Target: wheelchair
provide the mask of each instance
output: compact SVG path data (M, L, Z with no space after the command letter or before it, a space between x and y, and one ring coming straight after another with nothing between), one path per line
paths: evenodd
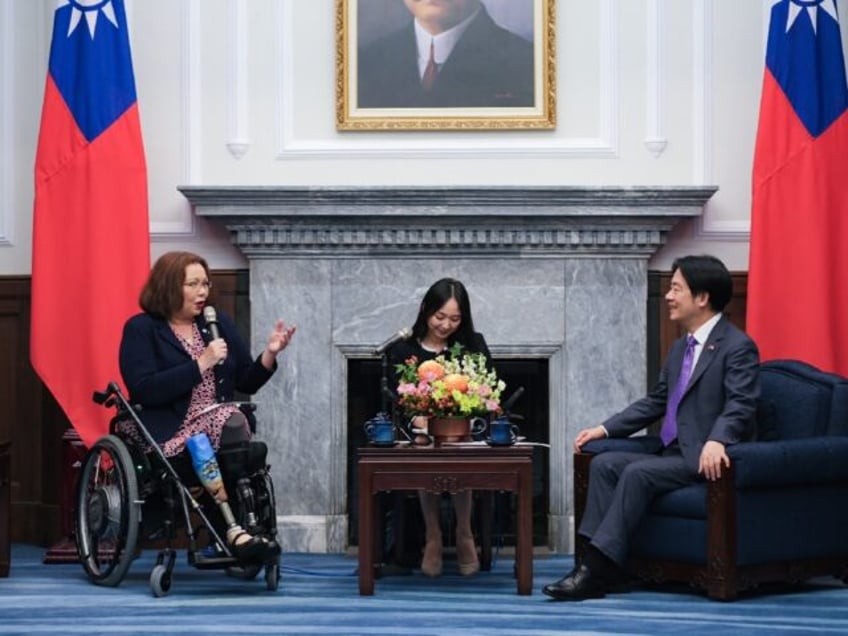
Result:
M177 554L173 544L183 528L188 544L187 562L198 569L225 569L228 575L251 581L263 570L267 590L278 590L280 565L274 490L266 460L267 448L264 443L255 441L223 447L216 453L231 507L237 522L250 533L264 535L273 547L263 561L240 562L222 536L224 525L215 503L196 477L187 453L168 459L142 423L135 407L131 406L116 383L112 381L104 392L94 392L93 400L106 407L116 407L117 413L110 422L110 432L95 443L83 459L76 490L74 520L76 545L79 559L90 581L97 585L113 587L121 583L134 559L141 553L141 540L164 541L149 577L150 588L155 597L169 594ZM239 405L252 423L254 405L246 403ZM202 548L200 539L204 534L207 538Z

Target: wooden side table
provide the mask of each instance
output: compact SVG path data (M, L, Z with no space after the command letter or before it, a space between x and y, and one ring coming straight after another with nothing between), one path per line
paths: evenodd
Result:
M383 491L404 490L421 490L438 494L446 492L452 494L467 490L508 491L517 494L516 572L518 595L530 595L532 591L532 468L533 447L529 446L491 447L483 445L449 445L418 447L402 443L394 447L384 448L369 446L358 449L359 505L359 595L373 595L375 576L375 532L376 494Z
M0 577L5 577L9 575L11 555L11 468L10 441L0 441Z
M76 486L81 465L85 457L87 450L77 432L72 428L68 428L62 436L62 485L60 505L61 537L57 542L49 547L43 559L44 564L65 564L78 562L78 557L74 534L74 517Z

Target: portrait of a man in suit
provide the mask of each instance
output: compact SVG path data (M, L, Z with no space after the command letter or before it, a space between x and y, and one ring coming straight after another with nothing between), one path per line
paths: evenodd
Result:
M486 108L534 106L534 42L496 23L484 0L395 0L398 5L404 5L408 13L402 26L373 38L361 38L357 53L357 107L362 108ZM527 22L532 25L533 0L510 0L510 10L525 13ZM374 16L360 15L359 22L373 20ZM360 12L366 11L367 3L360 3Z

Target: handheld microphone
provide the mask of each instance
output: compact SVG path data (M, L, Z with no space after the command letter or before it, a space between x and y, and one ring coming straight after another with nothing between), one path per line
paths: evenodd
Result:
M203 307L203 315L209 329L212 339L217 339L221 337L215 308L208 305Z
M203 309L203 315L213 340L216 339L221 338L220 330L217 318L217 314L214 307L207 305ZM219 359L218 365L222 365L224 361Z
M398 342L406 339L412 335L412 330L408 328L403 328L382 343L373 350L373 355L382 355L389 347Z

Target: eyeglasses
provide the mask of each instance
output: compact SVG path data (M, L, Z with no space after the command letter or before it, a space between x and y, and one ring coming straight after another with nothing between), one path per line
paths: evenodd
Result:
M192 290L195 290L199 287L203 287L207 290L210 290L212 287L212 282L208 281L192 280L184 283L184 286Z

